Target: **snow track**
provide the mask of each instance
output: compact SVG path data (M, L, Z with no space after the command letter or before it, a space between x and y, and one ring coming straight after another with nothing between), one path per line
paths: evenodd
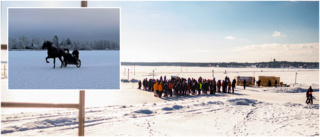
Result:
M190 97L188 100L146 104L138 105L119 105L103 107L98 107L86 108L86 119L85 127L86 135L128 135L139 136L143 135L154 136L189 135L284 135L319 135L318 128L319 130L319 104L310 105L306 105L291 103L282 103L284 104L261 102L257 100L242 98L232 98L234 99L225 98L214 101L204 98L194 98ZM2 115L2 124L1 135L77 135L77 111L73 110L68 110L60 111L56 110L49 113L36 113L32 112L23 114L6 115Z
M119 85L120 77L119 78L120 71L120 51L79 51L80 53L79 57L82 63L81 67L79 69L74 65L69 65L60 69L61 63L57 57L56 60L55 66L57 67L53 70L53 59L47 59L51 63L46 63L45 59L47 56L47 51L9 51L9 59L8 63L9 67L8 75L9 89L120 89L120 83Z

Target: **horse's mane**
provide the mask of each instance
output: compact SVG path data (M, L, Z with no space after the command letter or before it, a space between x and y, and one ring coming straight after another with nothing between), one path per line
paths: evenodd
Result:
M52 45L52 42L50 41L45 41L45 43Z
M46 49L45 48L48 50L48 54L52 54L50 53L55 54L60 54L64 55L64 51L62 49L55 47L52 46L52 42L50 41L45 41L43 44L42 49Z
M47 48L48 50L52 48L52 42L48 41L45 41L43 44L42 49L43 49Z

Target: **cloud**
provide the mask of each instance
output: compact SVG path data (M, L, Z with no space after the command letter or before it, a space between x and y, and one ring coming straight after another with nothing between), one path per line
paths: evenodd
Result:
M227 36L223 38L226 39L231 39L231 40L236 38L232 36Z
M290 61L301 61L314 62L318 62L319 56L319 43L313 43L293 44L284 44L272 43L270 44L253 45L249 45L242 47L236 47L233 51L236 53L244 55L249 57L256 58L256 59L269 61L268 59L272 58L276 58L277 60Z
M194 51L198 52L207 53L211 53L213 51L210 50L206 50L201 49L197 50Z
M280 33L282 32L276 31L271 35L274 37L284 37L286 36Z

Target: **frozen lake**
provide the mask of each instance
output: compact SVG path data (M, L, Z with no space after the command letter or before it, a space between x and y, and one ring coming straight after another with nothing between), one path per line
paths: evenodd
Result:
M201 76L206 79L212 79L212 70L214 70L216 79L224 79L225 76L229 76L232 80L236 76L251 76L255 75L256 81L259 75L268 76L280 76L280 81L291 86L291 88L285 88L285 90L279 92L291 92L300 89L305 89L311 86L317 91L319 88L319 69L278 69L256 68L226 68L204 67L188 67L166 66L150 67L152 66L121 66L121 78L124 79L128 78L128 69L130 69L129 74L130 79L134 78L140 80L147 78L153 78L152 70L155 70L155 79L157 79L161 76L167 76L167 80L172 75L183 77L197 78ZM115 105L124 105L141 104L159 102L163 102L163 100L153 97L153 93L137 90L138 84L136 83L125 83L121 82L120 90L86 90L86 106L91 107ZM37 102L60 103L78 103L79 95L78 90L7 90L8 80L1 80L2 87L1 88L1 97L2 101L21 102ZM21 112L21 109L3 109L1 113L8 113ZM25 109L22 111L41 111L41 109ZM295 79L295 74L298 73L297 78L297 84L294 88ZM57 68L53 71L67 68ZM52 69L50 64L48 69ZM227 74L223 73L227 70ZM135 75L133 70L135 70Z
M120 51L80 51L79 57L81 61L81 66L82 67L78 68L74 65L69 65L69 63L67 67L60 68L61 62L57 57L56 60L56 67L57 68L53 69L53 59L48 59L49 63L44 62L47 55L47 51L9 51L8 62L9 67L8 75L9 89L119 89L120 87L119 81L120 81L119 71L120 65Z
M154 78L159 79L161 75L162 77L166 76L169 80L172 75L187 78L194 78L198 79L200 76L204 79L212 79L214 75L215 79L224 79L226 75L232 80L236 76L248 76L255 77L256 80L258 80L260 76L280 76L280 81L285 84L290 85L295 84L295 79L297 84L312 85L318 85L319 81L319 69L299 69L277 68L233 68L211 67L191 67L169 66L121 66L121 79L127 79L128 75L128 69L130 69L129 79L133 78L141 80L145 78L153 78L153 69L154 71ZM295 78L297 72L297 79ZM212 72L214 70L214 74Z
M224 68L202 67L181 67L167 66L159 67L127 66L121 66L121 78L128 78L128 69L130 69L130 79L134 78L140 80L153 77L152 71L155 70L155 78L166 75L168 79L172 75L183 77L197 78L200 76L207 79L212 78L212 70L214 70L216 79L223 79L226 75L232 78L235 76L255 76L257 80L259 75L268 76L280 76L280 81L291 86L289 87L247 87L245 91L241 86L237 86L234 94L224 93L217 93L214 95L206 95L182 97L160 98L154 97L152 92L137 89L138 84L133 82L125 83L121 82L121 90L86 90L86 113L85 134L89 136L104 136L108 135L113 136L119 135L134 136L141 136L145 135L154 136L186 136L190 135L195 136L199 135L204 136L212 135L223 136L229 135L234 136L238 135L245 136L259 136L263 135L272 136L319 136L319 69L277 69L255 68ZM64 135L77 136L77 110L71 109L42 109L2 108L2 113L1 134L4 136L40 135L44 136L49 135ZM70 103L77 103L79 98L78 90L48 90L44 91L36 90L6 90L7 80L2 80L1 95L2 101L25 102ZM314 104L310 105L305 104L305 92L310 85L313 88ZM296 73L298 73L297 78L297 83L294 87ZM260 128L263 126L267 128Z

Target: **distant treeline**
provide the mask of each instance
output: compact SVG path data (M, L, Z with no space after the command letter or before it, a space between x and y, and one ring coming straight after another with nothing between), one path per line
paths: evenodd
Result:
M72 40L69 38L65 38L59 39L56 35L51 39L44 39L40 40L40 38L30 38L23 36L21 36L18 38L9 37L9 45L8 49L10 50L17 49L21 50L26 49L36 50L40 50L44 41L48 40L52 42L54 47L62 48L73 49L75 48L79 50L119 50L120 48L119 43L118 43L104 39L87 41Z
M247 67L266 68L314 68L318 69L319 67L319 62L297 62L279 61L276 61L272 62L265 62L245 63L232 62L212 63L202 63L182 62L121 62L121 65L129 65L148 66L190 66L209 67L236 67L234 68L243 67Z

